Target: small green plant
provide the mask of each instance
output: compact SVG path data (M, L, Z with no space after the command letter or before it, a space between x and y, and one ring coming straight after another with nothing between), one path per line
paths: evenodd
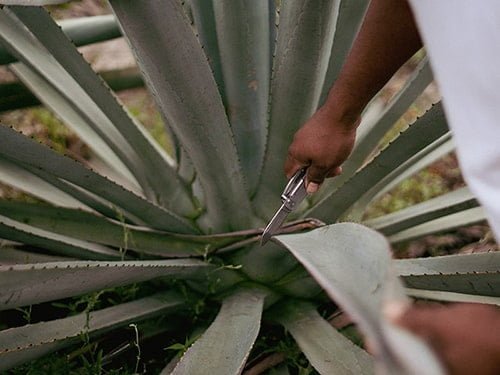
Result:
M490 302L498 298L499 253L402 260L391 260L389 245L485 219L480 207L466 187L434 197L445 190L425 191L422 198L434 198L369 220L363 218L371 201L449 151L451 139L440 103L435 105L380 150L380 141L433 79L426 58L421 59L403 87L382 110L368 111L359 129L358 142L340 177L328 182L299 209L280 235L263 247L258 244L262 228L279 205L280 194L286 182L281 172L289 141L298 127L318 108L338 74L369 1L244 1L110 0L114 15L65 21L60 28L44 8L19 0L0 9L0 41L6 50L4 60L19 79L89 147L89 157L75 161L3 124L0 128L0 180L37 200L0 200L0 237L6 240L0 252L0 308L5 311L34 306L26 324L0 330L0 369L36 374L37 368L49 373L103 373L137 372L185 374L238 374L258 361L262 353L285 355L271 372L303 374L349 372L440 373L440 364L417 337L403 335L381 312L386 301L408 302L409 297ZM77 51L75 46L118 36L122 29L172 138L172 149L165 150L120 103ZM329 310L340 308L350 316L378 354L375 358L353 342L351 332L339 333L317 310L327 305ZM282 332L275 340L258 339L271 330ZM59 124L45 117L57 139ZM120 366L120 353L126 353L129 362ZM44 308L48 319L33 319Z

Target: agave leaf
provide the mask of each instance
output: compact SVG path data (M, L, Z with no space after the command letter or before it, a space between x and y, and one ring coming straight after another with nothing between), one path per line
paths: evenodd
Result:
M326 74L319 103L322 104L325 100L330 89L336 80L347 55L350 50L363 19L369 2L368 0L359 0L355 1L345 0L340 0L338 15L328 68Z
M387 184L384 186L381 180L378 184L377 192L373 196L372 200L376 199L380 196L388 192L400 183L428 166L432 163L453 151L455 148L451 132L449 132L436 140L416 154L387 176Z
M227 114L234 136L237 150L248 185L251 192L255 191L262 166L266 135L270 73L269 64L270 59L269 10L268 0L255 0L250 2L243 0L233 0L231 1L217 1L213 3L221 65L225 89Z
M62 30L67 36L73 42L75 46L82 46L121 37L120 31L115 19L112 15L100 15L98 16L91 16L74 18L58 21L58 23ZM9 54L7 50L0 46L0 65L11 63L16 61L15 57ZM4 1L0 1L0 3L5 3Z
M176 0L139 2L132 0L113 1L110 2L130 44L148 84L176 136L187 152L195 168L206 198L207 211L213 231L219 231L240 229L249 226L251 210L231 130L210 68L180 3ZM143 26L146 21L149 27Z
M478 206L478 202L467 187L464 187L459 189L399 211L369 220L365 221L364 224L385 234L389 235L403 230L429 221L444 216L468 209Z
M500 265L500 252L490 252L486 253L478 253L463 255L453 255L432 257L428 258L406 259L394 260L394 265L397 273L401 276L430 274L435 275L444 274L461 273L498 272Z
M87 334L91 337L100 335L112 329L120 327L165 313L170 310L179 308L184 302L183 298L171 292L161 293L134 301L88 313L83 313L66 318L32 324L0 331L0 370L6 370L20 364L37 358L72 344L81 340L81 336Z
M387 147L365 167L355 175L333 194L325 198L304 214L325 221L335 221L365 194L370 192L368 187L373 186L426 146L430 144L448 131L447 125L441 105L439 104L432 107L424 116L419 119Z
M39 177L20 167L13 162L0 156L0 181L1 181L20 190L27 192L36 197L44 200L53 204L67 207L83 209L89 209L85 205L71 196L56 188L52 184L48 183Z
M193 226L186 220L165 209L153 204L105 178L89 170L77 162L56 153L41 145L26 138L12 129L5 126L0 126L0 136L3 141L0 156L22 165L26 165L42 172L80 187L97 196L107 200L116 206L116 212L123 211L124 217L133 217L139 222L144 222L159 229L167 229L181 233L193 232Z
M180 374L212 374L229 375L240 374L259 331L264 300L266 293L261 290L242 290L226 298L216 318L207 330L187 351L183 356L172 373L173 375Z
M486 215L483 208L480 206L458 212L426 222L390 235L387 239L392 243L398 243L421 237L426 235L446 232L463 226L470 225L486 220Z
M316 110L328 65L338 13L339 1L329 0L309 1L286 1L281 4L279 24L271 85L270 113L267 145L265 153L260 185L255 198L255 206L259 208L261 216L268 217L272 216L273 204L285 185L285 177L282 173L288 146L295 132Z
M121 37L121 32L114 16L112 15L100 15L96 16L90 16L77 18L73 18L57 21L62 30L73 43L76 46L80 46L105 41Z
M44 9L35 7L11 7L8 11L0 14L2 20L1 37L5 42L7 47L20 57L23 62L44 76L49 83L66 99L106 142L134 175L148 197L163 206L173 208L186 215L194 210L188 191L180 181L172 161L145 130L131 119L123 109L101 79L95 73ZM14 21L16 16L34 34L30 34Z
M225 106L226 98L221 63L221 59L219 50L215 20L214 9L214 0L191 0L191 8L194 21L194 25L197 31L197 36L209 63L222 100Z
M109 165L113 170L117 171L124 177L128 184L131 190L130 185L134 186L133 190L140 190L136 180L123 163L106 143L80 115L78 111L74 110L72 105L48 82L39 74L36 71L21 63L11 64L10 68L17 76L37 97L72 129L79 137L83 141L90 147L95 154Z
M282 247L272 243L269 243L261 247L259 243L240 250L230 256L229 259L232 264L242 266L242 271L252 280L263 283L268 283L276 281L282 277L288 272L292 270L297 264L296 260Z
M447 291L452 292L468 294L473 294L489 296L500 297L499 286L500 288L500 266L496 271L492 272L474 273L461 273L438 275L412 275L404 276L403 278L407 286L414 289L421 289Z
M500 279L498 276L500 272L500 252L490 252L488 253L461 255L456 255L416 259L395 260L394 265L398 274L403 277L406 285L411 288L436 290L500 297Z
M327 321L323 319L312 305L302 302L290 302L284 308L284 312L278 317L278 321L289 331L314 368L321 374L373 374L373 361L369 354L351 342L344 336L333 328Z
M404 180L404 177L410 177L409 171L414 172L418 172L418 168L412 168L417 165L420 169L426 166L420 162L424 159L426 163L431 160L427 157L431 154L437 157L440 153L439 151L444 147L446 151L448 147L447 143L451 140L451 133L449 132L434 141L423 149L417 152L394 169L370 188L343 216L347 216L354 221L360 221L368 205L384 193L388 191L388 188L396 186L396 183Z
M0 84L0 112L13 110L23 108L40 104L40 102L21 82L11 82ZM137 68L134 67L116 70L104 71L99 73L106 82L109 87L114 91L119 91L133 88L142 87L144 84Z
M149 228L130 225L123 221L117 221L85 211L20 202L0 200L0 213L14 220L48 231L66 236L84 240L91 238L93 242L109 245L126 250L134 250L140 253L166 257L182 257L207 254L215 249L242 239L257 232L237 232L215 235L183 235L167 232L156 231Z
M28 251L22 249L24 248L14 245L4 244L2 239L0 246L0 264L3 265L19 264L34 263L42 263L62 261L69 261L73 260L72 258L42 254L35 253Z
M407 288L406 293L410 296L421 299L425 299L441 301L450 302L473 303L490 304L500 306L500 297L495 297L480 295L476 295L460 293L431 290L415 289L411 288Z
M273 283L273 289L282 294L294 297L295 298L311 299L318 295L322 290L321 288L306 270L300 265L297 266L278 281Z
M354 171L360 167L382 138L407 111L433 80L433 75L429 63L428 58L424 57L418 64L399 91L376 117L368 119L360 124L357 133L356 145L349 163L344 165Z
M163 276L175 277L199 274L201 269L207 268L207 264L201 261L189 259L181 260L139 261L96 262L92 261L65 261L46 263L38 263L0 266L0 310L44 302L78 295L107 288L115 287L149 280Z
M349 314L372 344L376 354L379 369L391 374L412 373L429 373L438 374L442 373L440 365L432 354L420 340L402 331L383 318L382 307L388 302L407 303L402 285L396 277L391 265L389 245L382 235L361 225L352 223L343 223L323 227L307 233L276 236L276 240L287 248L304 266L325 290L327 294Z
M121 258L118 252L107 247L83 240L78 240L70 237L64 236L47 231L10 219L7 217L0 215L0 238L11 240L33 246L44 248L54 253L72 257L101 260Z

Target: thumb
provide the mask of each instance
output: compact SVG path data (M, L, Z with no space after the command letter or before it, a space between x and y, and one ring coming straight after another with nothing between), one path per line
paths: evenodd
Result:
M317 191L319 187L323 182L329 171L328 168L313 164L308 167L307 172L306 180L307 184L307 193L313 193Z

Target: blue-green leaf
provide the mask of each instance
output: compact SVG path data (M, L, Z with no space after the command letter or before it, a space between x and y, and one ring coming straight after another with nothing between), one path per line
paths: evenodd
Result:
M353 343L340 333L335 330L326 320L321 317L314 307L303 302L294 301L293 303L288 303L288 307L283 314L278 319L292 335L301 349L304 353L313 367L321 374L373 374L373 360L369 354Z
M0 331L0 370L6 370L15 366L48 354L77 342L81 339L81 335L98 336L114 328L120 327L162 314L181 307L184 303L183 298L173 293L162 293L89 313L83 313L65 318L18 327Z
M180 3L175 0L138 2L134 0L112 0L111 5L137 58L147 83L164 115L176 136L187 152L195 168L206 198L207 212L212 231L222 231L240 229L250 225L252 213L231 129L209 65L198 41Z
M24 167L29 167L41 172L41 176L47 174L53 178L62 180L62 183L70 183L95 195L106 200L116 206L116 213L122 211L125 218L132 218L141 223L147 223L155 228L188 233L194 231L193 226L186 220L163 208L159 207L86 168L76 161L60 155L20 134L6 126L0 126L0 136L3 141L0 156Z
M164 276L179 277L194 276L202 274L203 268L208 269L209 265L201 261L192 259L184 259L182 260L143 261L119 261L107 262L85 261L60 261L56 262L9 265L0 265L0 310L44 302L79 295L98 290L141 282Z
M277 43L273 67L271 86L270 113L268 137L260 183L255 200L255 205L263 217L270 217L274 208L273 203L280 194L286 182L283 169L288 147L296 130L313 114L317 107L328 65L337 18L339 2L332 0L308 1L283 1L280 10Z
M228 117L235 139L236 146L243 170L251 192L256 190L262 165L266 137L270 73L269 62L270 58L269 9L268 0L230 0L230 1L214 1L214 13L216 22L218 45L226 98L226 109Z
M241 373L259 331L264 300L266 293L261 290L242 290L228 297L223 301L221 309L216 318L207 330L188 350L183 356L173 371L172 375L203 375L207 374L232 375Z

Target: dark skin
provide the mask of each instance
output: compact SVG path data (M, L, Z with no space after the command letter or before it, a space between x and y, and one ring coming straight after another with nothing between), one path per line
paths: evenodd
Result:
M372 0L357 38L336 82L330 91L325 103L297 132L289 149L284 171L289 178L300 168L308 166L307 180L309 193L315 193L325 178L335 176L341 173L341 165L352 151L362 111L371 99L409 58L423 46L409 5L405 0ZM478 304L455 304L451 305L428 306L415 305L390 317L397 323L425 339L435 350L450 374L458 375L467 374L500 374L500 313L498 307Z
M467 303L452 304L445 307L438 305L427 305L413 306L398 317L395 317L395 322L425 339L440 357L449 374L458 375L467 375L471 374L490 375L500 374L500 309L495 306Z
M303 166L308 166L308 181L320 185L326 177L332 177L340 173L339 167L349 155L354 144L356 129L359 124L361 112L372 98L385 84L400 66L420 48L422 44L410 10L406 2L399 0L377 0L372 1L361 29L336 83L332 88L325 103L302 127L295 135L293 142L290 146L285 167L286 176L290 177Z

